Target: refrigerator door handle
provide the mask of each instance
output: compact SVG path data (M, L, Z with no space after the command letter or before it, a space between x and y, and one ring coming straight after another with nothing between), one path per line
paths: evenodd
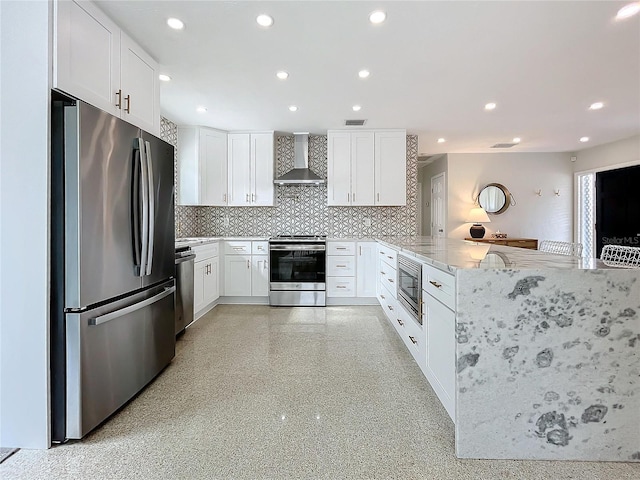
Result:
M162 292L142 301L124 308L111 312L110 313L89 319L88 324L92 326L96 326L126 315L152 304L174 293L175 291L175 286L166 287Z
M141 221L140 216L141 210L140 206L141 202L141 162L140 153L136 146L134 149L134 162L132 175L131 208L131 215L133 239L133 250L135 270L135 276L142 276L141 253Z
M147 275L147 265L149 257L149 187L148 164L144 141L142 138L137 138L137 141L140 154L142 178L141 177L142 203L142 248L140 270L139 276L143 276Z
M151 144L147 140L145 143L145 148L147 164L148 184L148 219L149 223L148 234L148 254L146 271L146 275L151 275L152 271L152 265L154 250L155 222L155 189L152 163Z

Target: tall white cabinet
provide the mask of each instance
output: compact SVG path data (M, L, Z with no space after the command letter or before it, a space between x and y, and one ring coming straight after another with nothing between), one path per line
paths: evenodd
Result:
M328 156L327 205L332 206L406 206L406 130L391 130L351 131L329 130L328 135Z
M178 204L183 205L196 205L223 206L227 204L227 133L207 127L181 126L178 130L179 141L178 158Z
M53 87L74 96L156 135L160 134L160 104L157 62L129 37L93 3L70 1L54 1Z
M258 132L256 133L229 133L228 138L228 155L229 175L228 206L274 206L274 200L274 136L273 132Z

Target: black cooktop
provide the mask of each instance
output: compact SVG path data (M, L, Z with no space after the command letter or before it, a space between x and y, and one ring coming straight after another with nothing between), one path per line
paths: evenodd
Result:
M288 241L293 242L300 241L298 242L312 241L316 242L320 241L322 242L326 241L326 235L279 235L270 239L270 241Z

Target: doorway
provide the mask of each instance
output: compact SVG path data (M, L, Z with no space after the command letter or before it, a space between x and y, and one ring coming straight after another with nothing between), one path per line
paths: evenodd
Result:
M596 212L595 219L596 255L598 258L604 245L611 244L640 247L640 165L595 173L595 198Z
M442 238L446 237L446 212L445 173L443 172L431 178L431 235L435 238Z

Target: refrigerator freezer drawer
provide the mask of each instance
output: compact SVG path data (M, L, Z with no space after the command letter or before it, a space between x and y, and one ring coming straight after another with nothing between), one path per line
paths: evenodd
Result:
M80 439L97 426L129 400L156 376L169 363L175 354L174 315L174 280L127 298L84 313L66 315L67 355L66 437L72 439Z

